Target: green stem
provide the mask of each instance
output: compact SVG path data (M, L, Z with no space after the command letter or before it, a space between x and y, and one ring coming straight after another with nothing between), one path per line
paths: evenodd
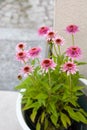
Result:
M23 60L24 64L26 64L25 60Z
M58 55L57 50L55 45L54 44L54 48L56 55L57 57Z
M72 43L73 47L75 44L74 39L74 35L72 33Z
M61 55L60 46L61 45L58 45L59 55Z
M28 77L32 78L31 79L32 84L35 85L35 81L32 76L33 75L29 75L28 73Z
M71 98L72 96L72 88L71 77L71 73L69 77L70 83L70 88Z
M40 63L40 62L39 58L36 58L36 59L38 63L39 65Z
M49 47L49 57L51 60L52 56L52 46L53 48L52 42Z
M48 69L48 73L49 85L51 85L51 80L50 75L50 71Z

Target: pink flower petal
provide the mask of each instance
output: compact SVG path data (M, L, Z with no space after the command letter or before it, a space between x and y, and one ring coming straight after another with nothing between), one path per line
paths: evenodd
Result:
M41 62L41 67L44 71L48 72L48 70L49 68L54 70L56 66L56 65L52 59L47 58L45 59Z
M80 48L76 46L73 46L69 47L66 51L66 55L72 59L78 59L82 56L82 52Z
M72 24L66 27L66 31L71 34L74 34L79 31L79 29L77 25Z
M75 74L77 72L77 68L76 64L75 64L72 62L67 62L63 65L62 66L62 70L61 68L62 71L67 73L67 75L71 74Z
M55 44L62 46L60 45L64 45L65 41L66 40L62 37L60 36L57 36L56 38L55 36L54 43L57 43Z
M17 44L16 49L18 51L23 51L24 50L26 46L25 43L21 42Z
M29 59L27 51L21 51L16 53L16 59L19 61L23 61L21 62L25 61L29 61L27 60Z
M35 59L33 58L38 58L39 55L41 51L41 48L39 47L33 47L35 48L31 48L28 52L29 57Z
M46 35L47 33L50 29L50 28L46 26L43 26L38 29L38 34L42 36Z
M23 76L26 76L32 73L33 71L33 70L32 66L26 65L21 69L21 73L25 75Z

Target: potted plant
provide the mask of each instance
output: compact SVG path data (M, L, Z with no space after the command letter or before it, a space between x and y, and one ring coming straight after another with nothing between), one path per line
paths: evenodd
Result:
M17 60L23 62L24 66L21 70L20 75L19 73L18 78L19 80L20 78L21 82L16 88L18 90L23 90L19 92L23 95L21 96L21 100L19 104L19 109L22 109L23 113L21 116L21 112L17 111L18 114L20 119L23 114L27 125L26 127L25 124L22 119L21 123L25 126L24 130L71 130L75 129L76 130L80 130L81 124L82 123L83 125L87 124L87 111L82 108L82 104L79 101L80 98L84 96L83 92L82 91L84 87L85 83L83 75L82 76L79 72L78 67L80 65L86 64L84 62L80 62L79 59L80 59L82 54L82 50L76 45L75 46L74 38L74 34L79 31L78 26L72 24L66 27L66 31L72 36L72 46L68 47L66 51L62 53L61 51L61 47L63 46L65 42L64 38L60 36L51 29L48 27L41 27L38 31L39 34L46 37L46 39L49 51L48 52L48 57L41 60L39 58L40 52L43 50L39 47L35 47L31 48L27 51L25 51L25 45L26 44L22 43L17 44L16 49L17 51L16 56ZM80 127L75 127L77 123Z

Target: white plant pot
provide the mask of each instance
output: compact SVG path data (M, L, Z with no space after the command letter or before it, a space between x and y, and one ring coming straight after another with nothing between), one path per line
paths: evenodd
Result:
M16 109L17 117L22 128L22 130L31 130L27 125L23 116L22 110L21 107L22 95L19 93L17 100ZM87 80L85 79L80 78L79 80L80 80L85 87L82 91L83 91L83 92L87 97Z
M30 130L30 129L27 125L24 118L21 106L22 96L19 92L19 94L17 100L16 107L16 111L18 120L22 128L22 130Z

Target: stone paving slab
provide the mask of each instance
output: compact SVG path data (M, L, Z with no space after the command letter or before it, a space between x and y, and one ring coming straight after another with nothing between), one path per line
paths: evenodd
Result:
M16 111L16 104L18 96L19 93L15 92L5 91L0 91L0 100L1 98L0 105L1 103L0 108L0 130L22 130L22 129L17 118Z

